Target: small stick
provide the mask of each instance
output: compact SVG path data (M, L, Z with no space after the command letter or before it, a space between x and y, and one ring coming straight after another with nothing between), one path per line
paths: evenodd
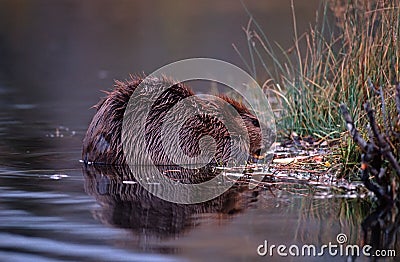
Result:
M386 202L391 202L392 200L390 196L386 191L384 186L376 183L370 179L370 174L377 177L381 177L383 175L375 168L379 168L381 172L380 163L374 163L377 156L377 152L380 152L379 148L373 141L372 135L377 136L376 135L377 128L373 118L373 123L371 123L372 134L370 132L370 138L368 142L363 139L358 132L350 115L346 105L341 103L340 107L343 117L346 122L346 127L349 131L352 136L353 140L359 145L363 152L361 159L361 179L368 190L372 191L378 199L384 200ZM374 162L372 166L370 165L371 161ZM375 127L372 126L375 124Z
M375 121L374 112L368 102L364 103L364 108L367 113L372 131L374 135L378 142L381 152L386 159L387 159L394 169L398 177L399 176L400 178L400 166L396 159L395 158L391 149L389 145L384 138L380 133Z
M397 112L398 114L398 120L400 123L400 81L398 84L397 82L396 90L396 94L395 99Z
M359 146L363 152L366 152L367 150L367 142L361 137L356 128L353 121L352 117L351 117L346 105L345 104L341 104L340 107L343 117L346 123L346 127L349 131L353 139Z

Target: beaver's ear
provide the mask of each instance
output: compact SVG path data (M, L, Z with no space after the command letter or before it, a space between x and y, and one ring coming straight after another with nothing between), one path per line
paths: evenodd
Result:
M225 95L219 95L219 98L223 99L224 101L228 103L232 106L241 114L246 113L250 113L249 109L247 108L241 99L240 100L236 100L229 97Z
M225 115L226 117L230 116L232 117L238 114L240 115L242 113L235 107L236 106L230 103L227 103L227 101L222 101L224 102L218 103L220 107L221 111L221 114Z

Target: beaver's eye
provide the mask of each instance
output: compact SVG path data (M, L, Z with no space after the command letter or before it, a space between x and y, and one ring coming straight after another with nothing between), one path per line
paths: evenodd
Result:
M260 127L260 125L258 119L252 119L252 124L256 127Z

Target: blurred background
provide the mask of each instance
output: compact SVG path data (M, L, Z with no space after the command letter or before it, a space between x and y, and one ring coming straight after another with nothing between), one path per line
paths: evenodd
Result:
M150 73L164 65L181 59L197 57L207 57L221 59L244 68L244 64L232 46L234 43L247 59L247 43L244 31L249 19L240 1L224 0L187 1L181 0L164 1L160 0L140 1L116 0L89 0L85 1L71 0L0 0L0 90L3 102L19 105L15 114L28 116L23 121L45 121L52 125L62 125L81 131L86 128L94 112L91 108L103 94L99 90L109 90L112 86L114 79L125 79L132 73ZM266 1L250 0L245 3L272 42L277 42L285 48L291 47L293 43L293 31L290 1L272 0ZM306 30L313 21L320 1L295 1L299 32ZM260 75L260 82L266 81ZM22 112L29 110L35 111L30 113Z

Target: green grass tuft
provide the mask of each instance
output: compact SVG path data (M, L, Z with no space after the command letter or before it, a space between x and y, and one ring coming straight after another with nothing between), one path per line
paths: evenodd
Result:
M359 0L347 1L332 0L324 1L317 14L315 26L300 36L297 31L294 1L292 0L293 25L295 42L292 49L284 50L278 44L272 45L270 41L250 12L245 8L250 18L246 32L251 62L246 64L256 78L256 68L263 70L270 79L263 85L277 102L276 118L279 135L286 136L294 131L302 136L309 135L339 142L340 159L345 169L353 168L359 161L359 152L345 131L339 108L340 103L346 103L357 126L366 126L366 120L362 104L367 100L378 100L373 93L375 89L382 87L388 101L392 98L390 94L394 94L394 84L399 81L400 49L399 41L400 31L400 5L397 0L379 1L363 1ZM394 109L392 102L386 102L387 108L380 110L380 101L375 101L384 121ZM267 61L272 61L272 66L267 65ZM284 59L279 59L283 55Z

